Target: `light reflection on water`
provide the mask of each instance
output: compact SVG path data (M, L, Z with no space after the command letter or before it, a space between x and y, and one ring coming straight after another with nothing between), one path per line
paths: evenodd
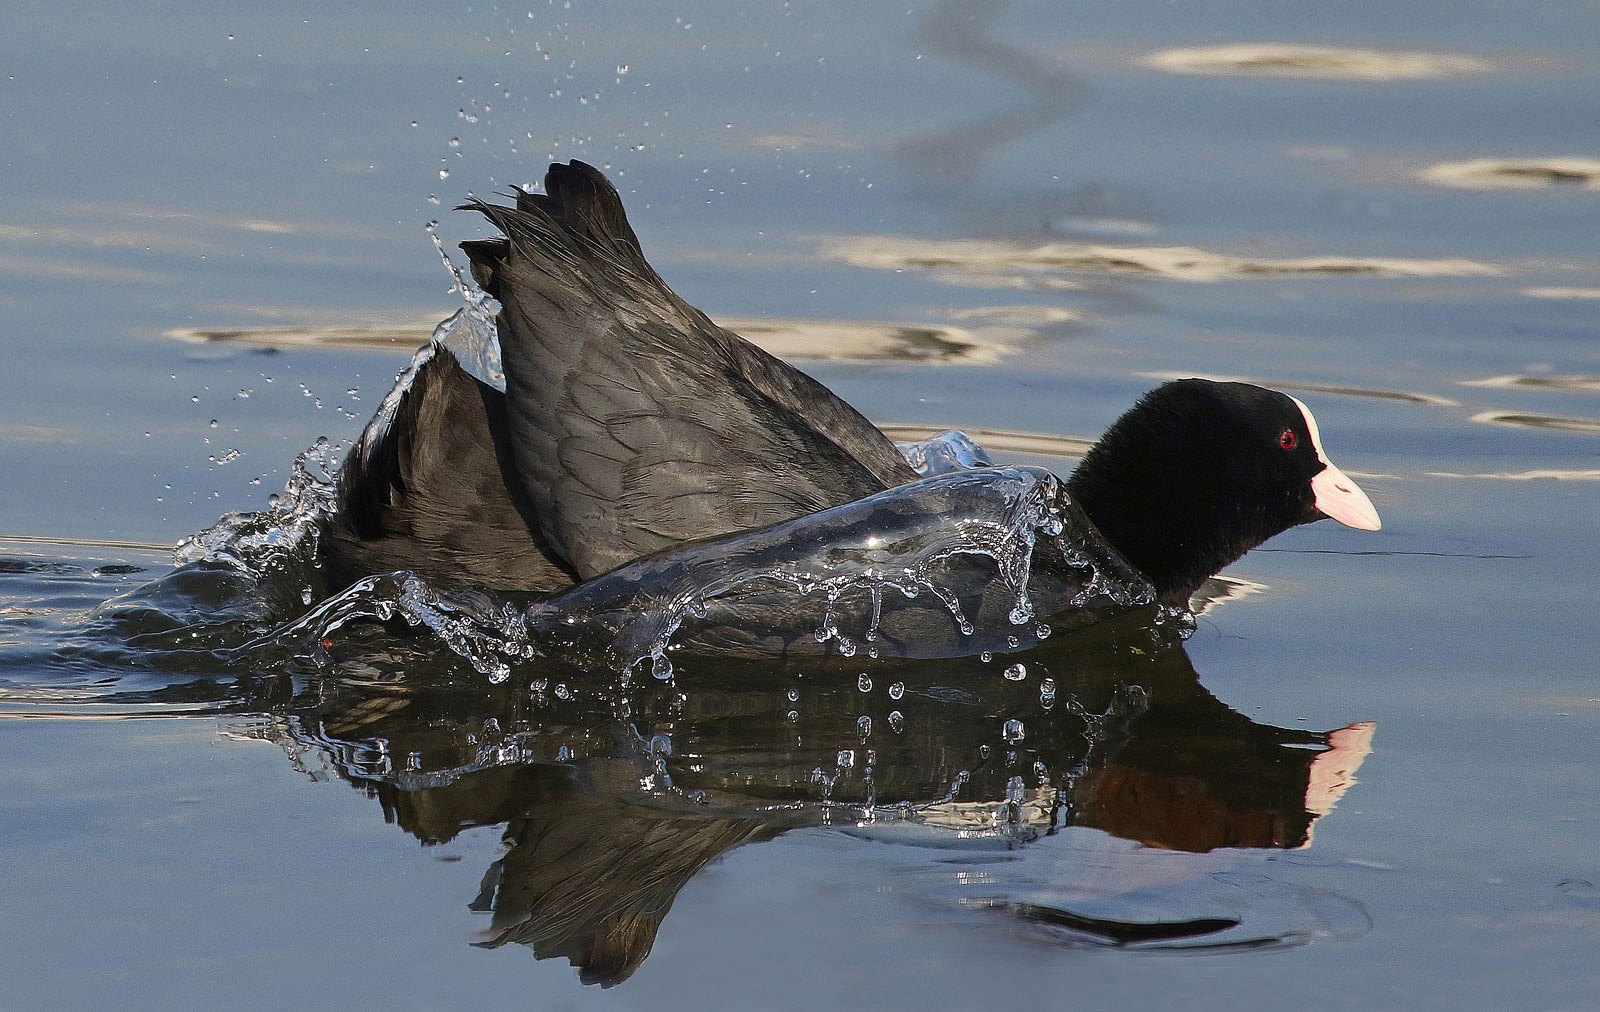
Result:
M721 324L778 356L793 360L861 361L900 360L986 364L1013 350L1013 345L1034 335L1032 330L1019 326L964 328L923 324L787 320L744 320L722 319ZM293 327L260 327L233 329L180 329L166 332L168 338L199 343L224 342L279 349L313 345L410 350L426 342L436 324L406 326L386 325L349 326L312 329ZM1070 322L1078 317L1068 314L1047 318L1051 324Z
M1303 275L1346 274L1396 278L1492 276L1501 273L1497 266L1460 258L1431 260L1402 258L1321 256L1285 258L1225 255L1190 247L1133 247L1057 242L1037 246L996 240L921 240L905 238L864 236L836 239L824 247L825 254L853 265L887 270L928 269L944 283L1000 288L1019 287L1070 289L1080 284L1070 279L1074 273L1143 275L1181 281L1210 282Z
M1141 63L1154 69L1177 74L1223 74L1315 78L1362 81L1387 81L1443 78L1482 73L1493 69L1485 59L1462 54L1348 48L1263 42L1163 50L1143 58Z

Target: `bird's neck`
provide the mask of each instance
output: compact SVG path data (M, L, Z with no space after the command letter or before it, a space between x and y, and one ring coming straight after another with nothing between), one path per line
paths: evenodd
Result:
M1240 557L1262 539L1238 532L1237 518L1213 515L1225 505L1199 502L1187 507L1181 515L1174 516L1173 502L1163 491L1127 484L1096 468L1081 466L1067 482L1068 492L1110 545L1151 583L1161 604L1183 608L1207 578Z

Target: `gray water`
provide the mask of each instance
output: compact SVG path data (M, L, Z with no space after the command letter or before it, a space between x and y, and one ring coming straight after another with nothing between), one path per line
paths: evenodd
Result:
M582 1007L944 1008L1044 1001L1077 1007L1591 1008L1600 925L1595 588L1600 470L1598 14L1588 3L1209 6L1134 3L621 7L574 3L525 8L394 6L367 15L288 7L12 5L4 34L0 236L0 712L3 1008ZM1242 377L1286 389L1313 405L1330 455L1367 488L1385 521L1376 535L1320 524L1285 533L1228 570L1235 596L1202 615L1186 642L1128 627L1052 636L1015 683L984 662L682 665L671 688L639 690L627 723L606 672L542 668L493 685L438 644L367 628L329 665L161 657L95 606L173 572L170 546L231 510L261 510L314 438L353 439L432 325L460 307L426 227L450 246L480 228L451 204L538 179L548 159L588 159L615 178L651 261L688 301L785 353L885 426L968 429L1000 459L1070 469L1072 443L982 432L1090 439L1162 376ZM647 954L605 988L580 983L568 936L512 937L519 893L564 887L580 901L639 903L661 917ZM1070 803L1040 814L1032 758ZM969 784L941 808L935 785L964 768ZM1337 53L1221 50L1244 44L1338 47ZM913 799L928 805L915 820L872 806Z

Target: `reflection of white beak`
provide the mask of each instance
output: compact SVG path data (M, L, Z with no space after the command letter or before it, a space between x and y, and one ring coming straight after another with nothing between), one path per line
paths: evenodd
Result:
M1309 768L1304 810L1319 818L1328 814L1351 786L1357 782L1356 773L1370 752L1376 726L1375 722L1361 722L1327 733L1328 750L1316 756Z
M1322 446L1318 426L1308 406L1297 398L1291 398L1301 410L1317 456L1327 466L1311 479L1311 487L1315 495L1315 507L1325 515L1347 526L1363 530L1376 531L1381 528L1380 518L1366 494L1347 476L1329 460Z
M1327 516L1349 527L1377 532L1381 527L1381 521L1377 512L1365 493L1337 467L1329 463L1326 468L1311 479L1311 487L1315 495L1315 507Z

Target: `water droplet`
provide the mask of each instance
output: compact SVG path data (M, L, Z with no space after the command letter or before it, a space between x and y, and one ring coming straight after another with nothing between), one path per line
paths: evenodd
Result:
M797 688L790 688L787 692L787 697L789 701L794 702L798 701L799 694Z
M858 717L857 726L858 734L863 738L870 736L872 732L872 720L870 716L864 715Z
M1045 623L1041 623L1036 626L1035 635L1039 640L1043 640L1049 637L1052 632L1051 627Z
M448 169L439 169L438 172L438 177L442 180L449 178L450 172Z
M905 684L897 681L889 686L888 693L891 699L898 700L902 698L905 690Z
M986 664L991 662L993 658L992 652L988 651L982 651L979 656L981 662Z
M899 734L903 730L904 724L904 717L898 710L890 712L887 719L892 730Z
M652 657L652 676L659 680L666 680L672 678L674 671L673 665L663 653L654 653Z
M1020 681L1025 679L1027 673L1025 665L1019 662L1011 665L1004 670L1003 674L1006 679L1013 681Z
M991 749L989 745L985 744L978 747L978 754L980 759L987 759L990 753Z
M564 700L568 699L570 695L570 691L568 687L565 683L558 683L553 690L557 698Z
M873 682L867 673L864 672L859 675L857 684L859 691L864 693L872 691L873 686Z
M1033 765L1033 772L1035 777L1042 783L1047 782L1048 776L1048 771L1044 761L1036 760Z
M448 142L448 146L453 149L461 147L461 141L459 137L451 137Z
M1056 697L1056 686L1052 678L1046 677L1041 680L1039 691L1041 704L1047 708L1052 705Z
M1023 779L1019 776L1013 776L1008 779L1006 790L1006 800L1013 805L1019 805L1025 800L1026 791Z
M568 745L560 745L556 754L557 761L565 762L570 761L572 754Z
M1023 722L1014 718L1006 720L1002 728L1002 735L1007 742L1014 743L1023 740L1025 736L1025 730Z
M836 765L841 769L848 769L854 767L855 755L854 750L845 749L838 752L836 758Z
M795 722L799 719L799 714L797 710L790 710L787 714L787 719L791 722Z

